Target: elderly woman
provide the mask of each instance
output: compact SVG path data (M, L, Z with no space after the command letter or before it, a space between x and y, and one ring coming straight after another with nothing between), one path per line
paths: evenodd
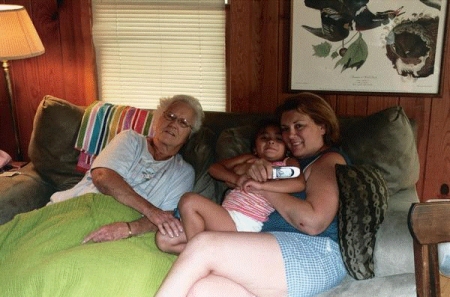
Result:
M269 192L262 192L276 210L264 225L262 233L202 232L189 241L168 274L156 296L160 297L195 296L312 296L329 289L341 282L346 273L339 249L337 233L338 189L335 173L335 164L346 164L346 158L336 147L339 140L339 127L335 113L326 101L320 97L309 93L305 93L286 100L277 110L280 121L283 139L294 157L298 159L306 180L306 190L297 195ZM271 177L272 164L260 159L248 168L248 176L263 183Z
M175 208L182 194L192 190L195 175L192 166L185 162L178 153L191 135L200 129L204 116L201 105L196 98L185 95L178 95L168 98L161 98L159 107L155 110L152 124L153 136L145 137L132 130L127 130L120 133L112 140L98 156L84 178L73 188L66 191L55 193L51 198L51 202L58 202L88 193L102 193L112 196L118 201L138 211L143 215L140 219L130 222L116 222L103 226L86 236L84 243L89 241L98 242L116 240L159 229L161 233L176 237L182 229L180 222L173 217L171 210Z

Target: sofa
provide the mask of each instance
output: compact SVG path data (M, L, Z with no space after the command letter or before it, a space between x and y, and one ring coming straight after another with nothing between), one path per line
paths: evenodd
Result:
M370 230L372 238L368 249L364 253L363 265L356 262L356 268L364 272L362 277L350 273L341 284L319 296L416 296L414 270L413 243L407 224L408 212L412 202L419 202L415 186L419 175L419 163L415 135L415 123L407 117L401 107L394 106L365 117L339 118L341 124L342 148L350 158L354 166L367 165L381 178L384 194L384 204L377 209L377 224ZM0 247L7 236L1 231L12 230L19 224L27 224L31 235L36 233L32 229L37 223L41 224L46 207L55 212L48 214L53 221L52 225L61 223L68 214L61 215L53 205L45 207L52 193L70 188L82 178L83 173L76 169L79 154L74 145L86 107L73 105L65 100L48 95L43 98L36 112L29 148L29 163L12 176L0 177L0 225ZM224 184L210 177L207 170L211 163L249 150L251 136L254 132L256 122L269 115L263 114L246 114L219 112L206 112L204 124L200 131L192 136L182 149L181 154L195 169L195 180L194 191L206 196L219 204L227 188ZM15 271L4 272L5 262L13 256L5 256L4 250L0 249L0 265L3 271L0 275L2 290L7 279L12 296L45 295L45 280L36 276L40 270L33 273L33 267L26 267L28 280L41 285L31 285L39 291L31 291L22 283L14 283L11 276ZM99 282L95 277L83 275L89 273L82 270L83 286L76 286L71 282L52 282L51 293L67 296L81 294L95 296L97 292L90 287L97 287ZM102 203L104 198L84 197L62 202L68 210L94 203ZM140 251L144 254L153 237L146 235L126 240L141 244ZM167 258L165 271L169 268L175 257L164 254L151 247L157 258ZM67 274L67 280L80 268L71 266L57 277ZM116 270L115 279L104 281L110 286L123 276ZM118 258L113 255L109 257L103 252L99 257L106 262ZM25 263L20 260L9 263L13 269ZM354 248L347 256L361 252ZM43 225L40 230L44 233L50 228ZM135 213L126 213L131 217L137 217ZM105 199L105 206L113 203ZM127 296L132 296L131 291L125 291ZM54 238L53 233L46 241ZM123 270L130 273L124 265ZM125 213L119 206L113 205ZM156 288L161 279L157 279ZM18 275L25 273L19 270ZM355 207L363 207L359 203ZM18 244L14 249L21 248ZM108 296L115 295L109 292Z

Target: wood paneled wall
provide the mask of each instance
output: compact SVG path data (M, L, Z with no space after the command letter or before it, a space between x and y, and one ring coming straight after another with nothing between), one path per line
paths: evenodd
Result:
M42 56L26 60L11 62L14 90L17 101L22 143L22 150L26 152L32 128L32 119L38 104L45 94L51 94L68 100L76 104L85 105L97 98L94 56L90 27L90 1L62 0L30 0L26 1L3 1L3 3L24 5L32 17L46 49L46 53ZM228 57L227 62L229 87L228 106L230 111L251 112L270 112L290 94L288 86L289 66L289 48L290 0L232 0L228 10L229 25L227 29ZM418 148L421 165L421 173L417 188L422 200L439 196L441 184L450 184L450 100L449 78L450 64L448 42L450 31L447 31L447 45L445 49L443 65L444 88L442 98L437 98L386 96L324 95L340 116L366 115L394 105L401 105L409 116L418 122ZM4 83L2 79L0 83L0 148L14 155L14 145Z
M47 94L66 99L78 105L84 105L88 104L97 98L97 89L95 75L94 52L91 38L90 1L40 0L24 0L4 1L0 0L0 4L11 4L24 6L30 16L45 47L45 54L30 59L10 61L10 70L21 141L21 149L26 159L27 149L31 134L34 115L41 100ZM0 82L0 149L7 151L12 157L16 158L16 150L15 146L8 100L4 77L2 72Z

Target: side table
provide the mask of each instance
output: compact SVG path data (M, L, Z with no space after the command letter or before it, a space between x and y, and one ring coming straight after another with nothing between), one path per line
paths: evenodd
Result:
M14 172L25 166L25 165L29 163L25 161L12 161L5 165L4 167L0 168L0 176L5 176L3 175L10 176Z

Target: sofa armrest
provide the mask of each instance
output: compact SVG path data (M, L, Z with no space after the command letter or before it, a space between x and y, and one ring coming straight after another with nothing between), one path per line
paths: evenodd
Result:
M4 176L0 177L0 224L3 224L13 219L16 214L27 212L44 206L48 202L51 195L56 190L53 186L43 180L41 176L37 172L33 164L29 163L18 171L18 174L8 177Z

